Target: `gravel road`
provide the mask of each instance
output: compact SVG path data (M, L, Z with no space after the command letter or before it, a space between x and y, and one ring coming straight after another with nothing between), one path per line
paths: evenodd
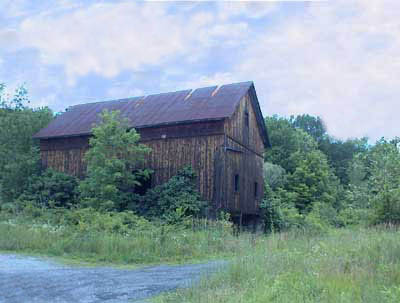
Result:
M119 269L108 267L83 267L64 265L48 259L7 254L0 254L0 303L19 303L30 302L35 303L60 302L105 302L109 303L120 302L149 302L145 300L164 291L169 291L181 287L186 287L197 280L201 274L205 274L215 271L223 262L213 262L205 264L200 264L176 266L154 266L131 270L127 269Z

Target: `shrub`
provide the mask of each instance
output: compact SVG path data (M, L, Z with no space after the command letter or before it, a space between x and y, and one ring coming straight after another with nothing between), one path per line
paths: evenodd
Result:
M385 223L398 225L400 222L400 189L390 189L385 186L385 189L380 192L374 197L373 202L375 213L372 223L375 224Z
M150 218L156 217L161 219L170 223L176 223L182 220L183 218L193 216L198 216L204 213L206 204L201 198L196 188L196 174L190 166L187 166L180 170L177 175L172 177L169 181L150 190L143 196L137 196L137 200L133 203L131 203L131 208L140 214Z
M51 208L60 207L66 207L68 208L77 203L78 195L77 189L78 181L75 177L51 169L47 169L41 176L34 176L30 178L27 188L24 191L19 197L17 201L21 206L31 203L41 207Z
M287 191L281 188L278 188L274 191L271 190L267 184L265 190L265 197L261 205L262 213L264 223L265 231L268 232L282 231L301 226L303 223L303 215L299 214L298 210L294 205L295 194Z

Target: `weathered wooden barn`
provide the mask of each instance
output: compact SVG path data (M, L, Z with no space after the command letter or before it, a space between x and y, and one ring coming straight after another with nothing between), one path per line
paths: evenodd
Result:
M176 174L178 170L186 165L191 165L198 174L198 188L203 198L210 202L213 210L224 210L234 214L255 215L259 214L259 206L263 196L263 152L269 145L268 135L253 83L244 82L229 85L217 86L110 101L91 103L72 106L34 136L40 140L41 158L43 168L51 168L81 177L85 175L84 153L88 149L92 126L99 121L99 114L104 110L119 110L122 116L127 117L132 125L141 135L141 142L151 147L152 151L147 158L146 166L154 171L151 180L152 186L163 183Z

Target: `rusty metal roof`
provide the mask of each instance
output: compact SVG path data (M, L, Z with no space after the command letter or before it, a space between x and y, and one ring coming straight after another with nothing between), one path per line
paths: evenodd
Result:
M86 135L91 133L91 127L100 121L99 115L104 110L119 110L122 116L128 118L130 122L130 127L140 128L208 120L217 120L229 117L233 114L237 105L243 96L252 88L255 94L254 86L252 82L242 82L228 85L199 88L195 90L188 90L116 100L82 104L69 107L66 112L57 117L45 128L39 131L34 137L37 138L47 138L62 137ZM265 129L265 125L262 118L261 127ZM259 111L258 101L257 100L257 107ZM262 116L260 111L258 116Z

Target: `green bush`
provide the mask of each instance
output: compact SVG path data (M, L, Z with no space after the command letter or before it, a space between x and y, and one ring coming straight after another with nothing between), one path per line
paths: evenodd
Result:
M288 230L292 228L296 228L302 226L304 220L304 216L299 213L297 209L294 205L295 194L287 191L281 188L277 188L276 190L272 191L266 183L265 192L265 197L261 205L262 215L266 232L276 232Z
M169 181L150 190L143 196L137 196L137 200L130 204L130 208L140 214L148 218L160 218L169 223L176 223L181 221L185 218L204 214L206 204L201 198L196 187L196 174L190 166L187 166L180 170L177 175L172 177Z
M373 202L375 213L372 223L377 224L383 223L399 225L400 223L400 189L390 189L386 187L374 197Z
M27 187L17 200L17 202L21 207L31 203L41 207L49 208L62 207L70 207L77 204L78 198L77 185L78 187L78 179L67 174L50 169L47 169L42 175L30 177Z

